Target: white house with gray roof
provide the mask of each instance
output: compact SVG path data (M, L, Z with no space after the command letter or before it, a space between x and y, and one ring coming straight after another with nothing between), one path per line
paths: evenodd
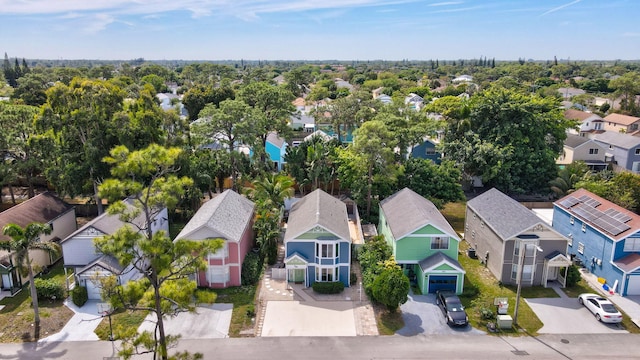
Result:
M495 277L504 284L517 284L518 274L522 270L522 286L542 285L546 287L549 281L558 281L563 287L566 282L566 268L572 263L566 255L569 239L559 233L538 217L535 213L505 194L493 188L467 202L465 225L465 239ZM524 248L524 252L519 251Z
M606 148L593 140L587 137L571 134L567 134L567 138L565 139L562 154L556 159L556 164L561 165L568 165L577 161L582 161L593 170L604 170L606 166L605 158Z
M338 199L321 190L317 189L295 203L291 208L284 238L285 252L285 266L287 270L287 282L303 283L305 287L312 286L314 282L332 282L341 281L347 288L350 284L350 266L352 237L357 235L352 233L350 228L346 204Z
M224 241L222 248L215 253L206 255L207 268L196 277L199 286L215 288L222 288L241 285L241 276L242 264L248 252L253 248L254 242L253 225L255 204L245 197L232 190L228 189L202 205L183 229L176 237L174 241L181 239L195 240L220 239Z
M433 293L439 290L450 290L460 294L463 290L465 271L457 260L460 238L452 227L432 202L407 187L380 202L380 211L378 233L384 236L391 249L397 263L402 267L406 274L420 289L424 293Z
M108 255L100 254L94 244L95 238L113 234L123 226L133 226L120 220L119 216L104 213L86 224L61 241L63 251L64 267L73 268L77 283L87 288L89 299L101 299L100 278L113 275L117 276L120 284L124 284L130 280L139 278L143 275L130 266L126 267L120 265L116 259ZM154 234L161 230L169 233L168 213L166 208L158 213L150 226ZM143 231L147 228L143 213L132 221ZM133 206L126 201L127 206Z

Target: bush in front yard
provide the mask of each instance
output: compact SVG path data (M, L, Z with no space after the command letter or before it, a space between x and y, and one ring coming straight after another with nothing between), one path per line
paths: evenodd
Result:
M71 292L72 301L76 306L81 307L88 301L88 295L87 290L85 287L76 285Z
M34 281L38 298L41 299L58 300L63 299L65 294L65 290L64 286L57 281L52 279L48 279L36 278Z
M318 293L323 294L336 294L341 293L344 289L344 284L341 282L315 282L312 286L313 290Z
M568 269L567 270L566 283L566 287L570 287L574 286L580 281L581 277L580 271L576 265L570 265Z
M243 262L242 267L241 279L242 285L253 285L257 283L260 277L263 267L261 262L261 258L259 254L253 252L249 252L246 256Z

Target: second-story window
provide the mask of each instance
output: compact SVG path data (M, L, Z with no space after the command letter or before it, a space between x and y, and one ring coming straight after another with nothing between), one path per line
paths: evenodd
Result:
M334 258L339 256L339 244L317 244L317 256L323 258Z
M445 250L449 248L449 238L447 237L432 237L431 240L431 249L434 250Z

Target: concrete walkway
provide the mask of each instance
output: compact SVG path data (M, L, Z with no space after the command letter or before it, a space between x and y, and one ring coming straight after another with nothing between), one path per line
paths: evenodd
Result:
M233 308L233 304L216 303L211 305L199 305L194 313L187 312L181 313L174 317L167 317L164 321L165 331L167 335L179 335L184 339L204 339L227 338L231 321ZM155 332L156 317L155 313L150 313L139 327L138 332L146 331Z
M94 331L103 319L98 313L97 304L99 301L93 300L89 300L80 308L73 303L70 298L66 298L64 304L75 313L60 332L39 340L38 342L80 341L93 341L100 340Z
M640 328L640 296L630 296L622 297L617 293L611 294L603 289L601 284L597 281L597 276L589 272L585 271L585 269L581 269L581 275L597 293L602 295L607 298L630 317L633 323Z

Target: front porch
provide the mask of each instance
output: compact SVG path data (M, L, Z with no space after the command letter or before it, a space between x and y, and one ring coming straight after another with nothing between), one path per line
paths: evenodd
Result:
M566 277L568 268L572 263L570 259L565 255L558 251L555 251L544 257L543 272L541 284L545 287L548 287L549 282L557 281L562 288L566 287Z

